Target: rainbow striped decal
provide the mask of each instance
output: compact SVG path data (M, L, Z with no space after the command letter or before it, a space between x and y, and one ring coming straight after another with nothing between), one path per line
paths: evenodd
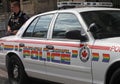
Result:
M92 53L93 59L92 57L92 61L98 61L99 59L99 53Z
M20 47L19 45L19 52L22 52L24 47Z
M61 54L61 63L64 64L70 64L70 54Z
M51 58L51 56L50 52L47 52L47 61L50 62Z
M5 45L4 48L4 50L13 50L14 46L12 45Z
M25 58L29 56L30 56L30 50L23 50L23 57Z
M48 51L50 49L44 48L43 51Z
M2 42L0 45L0 50L1 52L4 48L4 44Z
M72 58L77 58L78 56L78 51L76 50L72 50Z
M103 54L103 58L102 62L109 62L110 60L110 55L108 54Z
M18 46L16 44L15 49L15 51L18 51Z
M36 59L37 61L38 57L38 51L36 50L32 50L31 53L31 57L32 59Z
M57 63L61 63L61 58L60 53L52 53L51 56L51 61Z
M39 51L39 58L40 56L39 60L44 61L46 61L46 58L43 58L42 55L42 51Z

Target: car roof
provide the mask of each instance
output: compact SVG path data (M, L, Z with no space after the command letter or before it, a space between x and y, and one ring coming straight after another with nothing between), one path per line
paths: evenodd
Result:
M106 10L120 10L120 9L116 8L112 8L100 7L84 7L80 8L75 8L63 10L59 10L62 11L73 11L80 12L93 11Z
M94 11L107 10L120 10L120 9L116 8L112 8L100 7L83 7L79 8L74 8L68 9L56 10L43 13L37 15L39 15L44 14L42 15L46 14L60 12L71 12L69 11L76 12L81 12Z

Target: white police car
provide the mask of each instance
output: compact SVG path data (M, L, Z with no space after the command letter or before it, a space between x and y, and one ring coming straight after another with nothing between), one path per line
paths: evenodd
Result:
M55 11L45 13L33 16L24 24L16 35L12 36L4 37L0 39L0 65L5 67L5 62L7 68L9 80L10 80L10 84L25 84L27 76L29 77L33 77L61 83L66 84L116 84L120 83L120 10L111 8L78 8L76 9L71 9Z

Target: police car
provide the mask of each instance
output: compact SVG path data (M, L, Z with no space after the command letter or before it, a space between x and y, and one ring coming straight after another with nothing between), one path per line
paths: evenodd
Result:
M28 77L30 77L47 80L65 84L116 84L120 83L120 10L112 8L94 8L90 7L88 8L79 8L63 10L58 10L40 14L32 17L24 24L15 36L10 36L4 37L0 39L0 63L1 67L6 65L7 70L9 79L11 84L25 84Z

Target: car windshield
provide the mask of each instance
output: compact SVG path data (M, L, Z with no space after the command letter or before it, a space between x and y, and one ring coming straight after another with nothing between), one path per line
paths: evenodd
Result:
M82 12L81 14L88 27L93 23L95 23L96 27L96 30L98 31L91 31L91 32L93 35L95 39L101 39L105 38L118 37L120 36L120 11L116 10L106 10L102 11L94 11Z

